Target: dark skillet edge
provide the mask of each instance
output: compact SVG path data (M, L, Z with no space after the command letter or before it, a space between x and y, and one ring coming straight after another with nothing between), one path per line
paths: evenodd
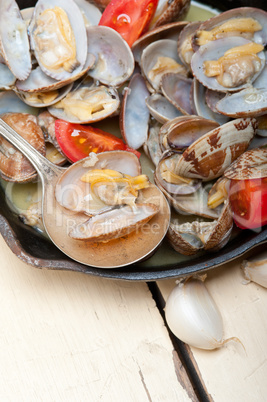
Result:
M256 234L249 231L244 231L224 248L215 254L210 253L190 261L176 264L164 268L160 267L151 267L143 268L141 264L134 264L125 268L111 269L104 269L87 266L71 260L62 253L51 243L42 238L38 239L38 236L33 234L39 242L38 247L46 246L46 252L53 256L50 258L41 258L33 255L22 246L21 240L17 235L6 218L0 215L0 231L7 245L16 256L24 262L36 268L44 268L54 270L58 270L73 271L106 278L119 280L140 281L152 281L171 278L176 278L204 272L240 257L249 251L267 241L267 226L261 232Z

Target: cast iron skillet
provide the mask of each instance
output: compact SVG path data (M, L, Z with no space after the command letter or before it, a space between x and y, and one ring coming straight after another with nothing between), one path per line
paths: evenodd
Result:
M11 211L6 202L6 198L3 190L0 190L0 232L10 248L21 260L35 267L40 268L75 271L96 276L116 279L140 281L150 281L169 278L176 278L194 273L206 271L243 255L257 246L261 247L267 240L267 229L266 225L259 233L247 230L240 231L223 249L213 254L209 253L197 255L193 258L180 262L172 264L159 266L156 262L157 258L157 253L152 257L156 264L143 262L123 268L115 269L102 269L85 266L72 260L66 256L49 241L33 229L23 224L15 213ZM258 7L267 10L267 5L265 0L255 0L251 1L247 0L226 0L220 1L207 0L205 3L222 10L243 6L247 6ZM35 1L27 0L17 0L19 7L24 8L34 6ZM165 241L163 252L167 254L172 251Z

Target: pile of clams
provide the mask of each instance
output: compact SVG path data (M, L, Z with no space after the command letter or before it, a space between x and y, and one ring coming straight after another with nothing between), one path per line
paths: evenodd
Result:
M267 76L265 47L267 42L267 13L260 9L244 7L224 12L204 22L176 21L184 17L190 5L190 1L159 1L158 8L149 28L130 48L117 32L108 27L98 25L102 10L108 2L92 4L84 0L38 0L34 9L20 10L14 0L3 0L0 4L0 116L43 154L60 166L69 163L55 137L55 120L60 119L77 124L93 124L117 116L122 137L129 147L143 152L142 161L147 157L152 161L154 183L173 209L167 237L175 250L186 255L194 254L202 250L216 251L224 246L230 238L233 226L233 220L227 196L227 188L231 166L246 152L266 158L258 149L266 144ZM78 198L67 189L70 183L62 182L55 195L57 202L66 209L89 215L88 223L76 226L69 234L72 238L106 242L118 237L116 232L92 234L96 225L119 218L122 222L130 213L141 218L133 226L120 230L120 236L127 234L159 212L157 202L137 203L139 191L153 185L141 171L141 163L135 164L135 173L129 173L126 164L136 156L131 155L125 159L118 153L115 167L111 169L101 165L101 153L97 166L82 177L74 176L72 184L79 187ZM0 174L5 181L23 182L36 180L36 172L20 153L2 138L0 144ZM32 221L24 216L25 223ZM144 217L144 208L149 215Z

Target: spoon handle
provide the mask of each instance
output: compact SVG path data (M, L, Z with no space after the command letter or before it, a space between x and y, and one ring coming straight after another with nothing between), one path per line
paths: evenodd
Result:
M44 183L61 174L65 171L65 168L59 167L51 162L41 154L29 143L13 129L0 118L0 134L14 146L30 161L37 171L43 183Z

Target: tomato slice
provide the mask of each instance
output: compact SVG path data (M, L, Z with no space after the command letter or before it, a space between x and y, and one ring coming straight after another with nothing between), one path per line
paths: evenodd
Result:
M259 228L267 224L267 178L258 178L260 179L238 180L231 180L229 190L229 198L234 220L237 226L242 229L252 229Z
M112 0L105 9L99 22L99 25L107 26L116 30L124 38L127 43L131 46L147 28L157 8L158 0Z
M64 154L70 161L75 162L88 156L92 152L98 153L106 151L123 150L131 152L140 157L140 153L137 151L129 147L119 138L100 129L91 126L75 124L60 120L55 120L55 133L57 141Z

